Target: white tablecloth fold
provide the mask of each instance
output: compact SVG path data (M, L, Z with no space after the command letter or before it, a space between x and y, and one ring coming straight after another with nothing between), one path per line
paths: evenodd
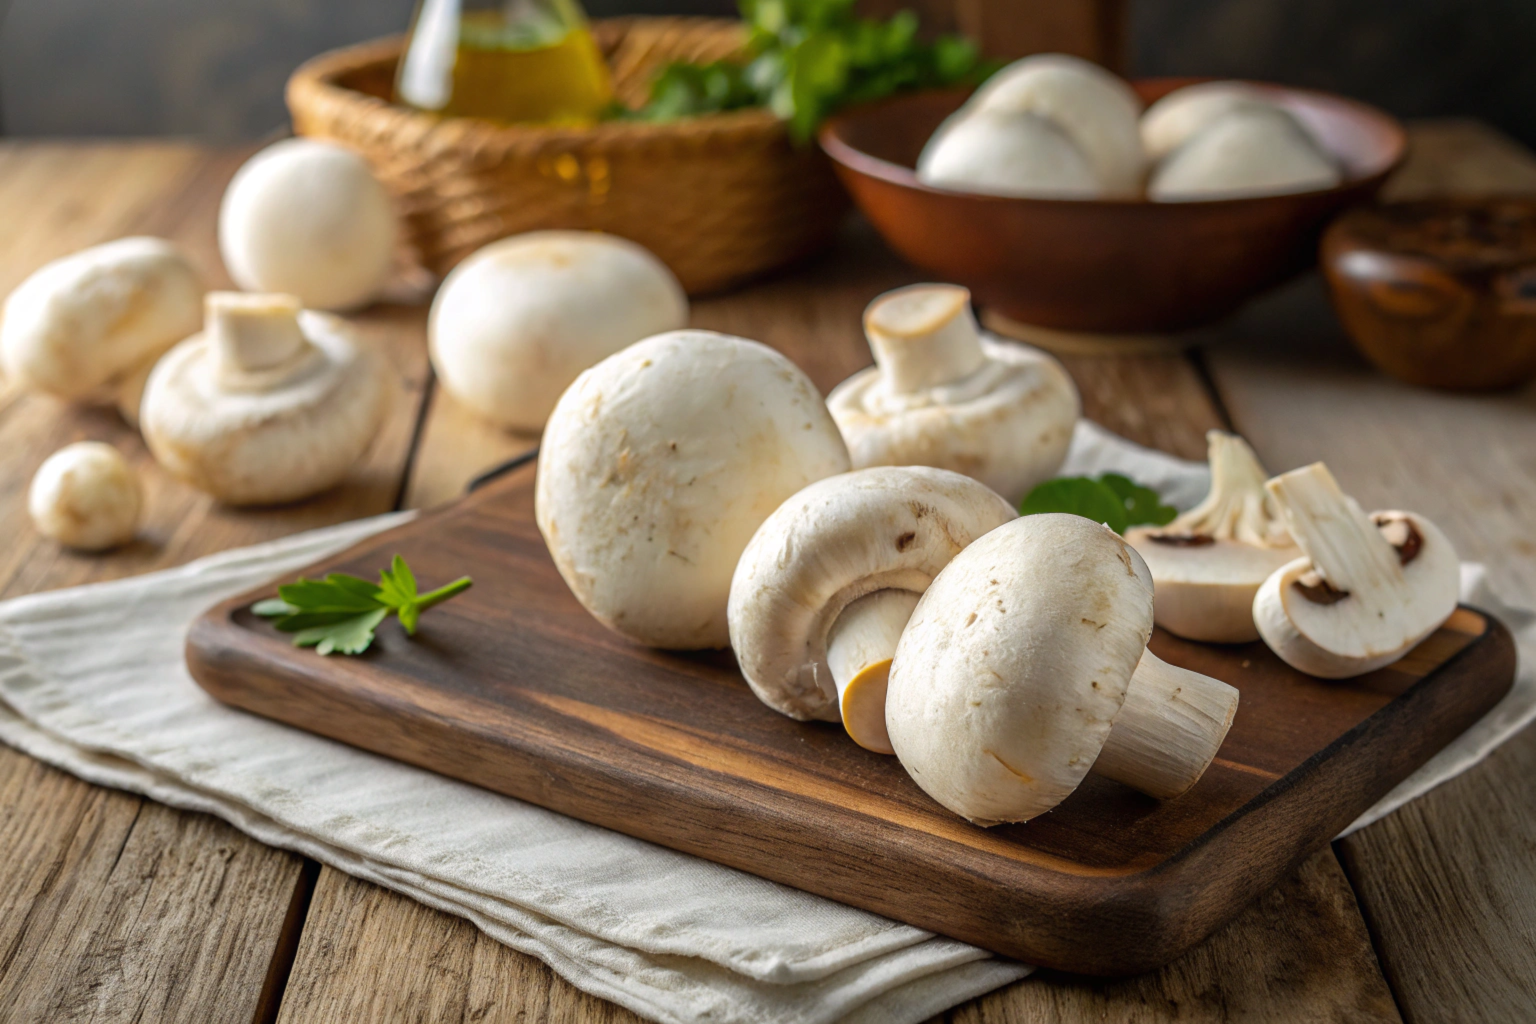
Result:
M137 792L174 806L213 813L267 844L293 850L472 921L489 936L541 959L577 986L662 1022L913 1022L1028 974L1029 967L991 957L982 950L224 707L191 683L182 661L186 626L207 606L328 555L407 518L386 515L215 556L172 570L120 581L24 597L0 604L0 740L91 781ZM1356 823L1356 828L1471 766L1536 714L1536 627L1530 614L1506 607L1488 592L1477 567L1467 567L1466 598L1500 615L1521 641L1521 677L1514 693L1468 733ZM1075 438L1066 472L1121 471L1158 487L1183 508L1199 499L1209 481L1203 467L1148 451L1085 422Z

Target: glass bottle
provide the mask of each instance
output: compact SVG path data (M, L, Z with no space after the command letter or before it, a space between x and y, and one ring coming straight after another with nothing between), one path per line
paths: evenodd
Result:
M601 116L614 100L608 68L591 35L578 0L420 0L396 78L395 102L430 112L504 122L589 123Z

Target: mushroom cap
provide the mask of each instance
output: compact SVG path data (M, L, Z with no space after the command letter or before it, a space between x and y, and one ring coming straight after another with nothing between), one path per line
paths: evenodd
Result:
M1210 539L1208 543L1189 545L1164 539L1168 536L1162 528L1134 528L1124 536L1145 560L1155 582L1156 624L1186 639L1217 643L1249 642L1260 637L1252 615L1253 599L1268 576L1300 555L1299 547L1292 545L1266 548L1231 540Z
M1343 180L1338 167L1293 115L1273 105L1243 105L1214 120L1156 167L1147 188L1150 199L1164 202L1195 201L1295 193L1332 188Z
M102 442L78 442L61 449L45 460L33 478L28 495L28 511L38 531L68 547L89 551L103 550L131 541L137 528L142 499L142 489L137 474L117 449Z
M1433 632L1454 612L1459 599L1460 563L1453 546L1435 523L1415 513L1388 509L1370 514L1380 529L1390 523L1406 521L1420 537L1416 554L1400 566L1402 584L1382 608L1362 606L1348 598L1327 604L1311 600L1299 583L1316 568L1308 556L1297 558L1274 572L1258 590L1252 606L1252 616L1265 643L1291 667L1320 678L1350 678L1391 664Z
M203 288L196 271L181 249L169 242L151 237L130 237L95 246L48 263L24 280L7 298L0 320L0 357L7 375L31 387L68 399L92 398L123 376L130 375L200 328Z
M891 667L886 708L887 728L897 756L917 784L943 806L979 824L1027 820L1055 806L1079 785L1102 749L1153 628L1153 585L1146 567L1134 550L1108 528L1068 514L1039 514L1013 520L972 543L943 569L922 597L901 638Z
M1159 161L1178 148L1213 121L1240 107L1253 104L1270 105L1261 92L1244 82L1226 80L1200 83L1175 90L1150 105L1142 115L1140 121L1141 138L1148 157L1153 162Z
M973 479L946 470L923 467L877 467L841 474L813 483L787 500L759 527L735 568L729 603L730 640L742 672L758 697L775 710L797 719L839 720L838 696L827 662L828 635L841 612L854 601L877 590L896 589L922 593L945 565L971 542L1018 515L1005 499Z
M343 310L365 305L378 296L390 274L398 227L390 198L360 156L334 143L297 137L279 142L257 153L237 171L223 198L219 214L218 232L221 255L232 279L245 291L291 293L310 309Z
M1076 143L1052 121L1038 114L995 111L971 111L967 109L951 116L932 136L918 160L917 177L926 185L959 191L1002 196L1064 199L1097 197L1102 191L1098 174Z
M968 111L1035 114L1055 122L1086 155L1105 197L1128 198L1139 194L1146 164L1139 127L1142 102L1126 82L1095 63L1065 54L1038 54L1016 61L993 76L967 104Z
M981 369L956 383L905 394L892 393L876 366L859 372L835 387L826 402L846 441L854 467L886 465L925 465L952 470L973 477L1010 500L1019 501L1032 487L1055 474L1065 458L1080 410L1077 389L1060 363L1040 349L981 337L981 347L986 359Z
M298 315L306 345L302 358L271 370L256 372L243 382L221 366L218 352L207 332L192 336L163 357L149 376L141 408L141 429L154 458L171 473L230 505L277 504L306 498L339 483L373 440L387 403L383 361L373 352L358 346L344 320L306 310Z
M723 647L728 643L727 606L733 571L757 528L787 498L812 482L850 469L845 446L815 386L792 362L765 345L711 331L672 331L634 344L583 372L559 400L544 432L536 481L536 520L557 568L577 599L605 626L642 644L678 650Z
M454 396L481 415L501 425L528 431L540 431L559 397L583 369L643 338L687 325L688 301L674 274L649 251L623 238L594 232L540 231L508 238L480 249L449 274L433 304L429 322L430 353L439 379Z

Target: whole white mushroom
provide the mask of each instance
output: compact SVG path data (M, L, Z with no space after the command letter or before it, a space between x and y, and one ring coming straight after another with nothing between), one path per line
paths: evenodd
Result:
M1269 105L1259 90L1244 82L1223 80L1196 84L1177 89L1151 104L1141 116L1140 125L1141 136L1148 158L1155 163L1175 150L1212 122L1232 111L1248 105Z
M1095 63L1065 54L1038 54L1018 60L995 74L966 104L967 113L1034 114L1054 122L1086 156L1096 176L1100 194L1109 198L1129 198L1139 194L1147 165L1138 123L1143 104L1126 82Z
M605 626L642 644L671 649L716 648L728 644L727 608L733 572L755 531L781 503L812 482L849 470L848 452L813 383L786 357L759 343L712 332L672 331L632 345L581 374L560 399L544 430L535 488L536 520L557 568L579 602Z
M852 375L832 390L827 404L845 440L854 466L923 465L946 469L975 478L1013 502L1019 501L1037 484L1054 475L1065 458L1081 407L1077 389L1063 367L1048 354L1030 347L982 338L971 309L969 290L955 285L920 283L876 297L864 313L865 330L877 365Z
M218 228L220 250L229 275L244 291L294 294L307 309L346 310L367 304L378 297L390 274L398 227L390 198L360 156L334 143L298 138L280 141L258 153L237 171L222 200Z
M540 431L562 392L588 367L643 338L687 326L688 300L673 273L645 248L624 239L594 232L541 230L489 244L468 258L447 277L433 304L429 321L430 356L444 388L476 412L501 426L528 431Z
M1165 202L1211 200L1294 193L1333 188L1343 180L1340 168L1293 116L1277 106L1244 104L1215 119L1162 161L1155 170L1148 185L1148 198Z
M189 259L176 245L158 238L130 237L92 247L48 263L24 280L7 298L0 321L0 358L7 376L29 388L49 393L66 400L116 402L130 423L137 421L138 399L144 377L159 356L199 329L202 313L203 286Z
M137 474L117 449L102 442L77 442L59 450L44 461L32 480L28 495L28 511L38 531L68 547L86 551L101 551L132 540L137 528L143 492Z
M1051 120L1037 115L982 111L960 112L950 118L928 142L918 162L917 176L924 184L961 191L1002 196L1046 198L1094 198L1102 191L1095 171L1076 143Z
M387 399L382 359L355 343L345 323L334 316L301 310L295 296L215 292L208 296L206 329L175 348L156 365L146 385L142 409L142 431L153 456L167 471L226 503L236 505L274 504L307 498L340 482L373 440Z

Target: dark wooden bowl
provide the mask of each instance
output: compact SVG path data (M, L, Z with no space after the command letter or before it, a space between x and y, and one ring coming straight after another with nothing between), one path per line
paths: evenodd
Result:
M1536 199L1487 199L1483 200L1441 200L1366 207L1346 213L1325 231L1321 259L1337 313L1357 348L1380 369L1411 384L1458 390L1490 390L1520 386L1536 377Z
M930 187L918 182L914 169L920 151L937 126L967 98L963 91L918 93L852 109L825 124L819 138L854 200L891 246L913 264L943 280L968 285L978 301L1021 323L1072 331L1152 333L1202 326L1228 315L1247 300L1314 264L1323 225L1341 210L1371 198L1404 156L1407 138L1391 116L1356 101L1312 91L1254 83L1303 121L1343 165L1347 181L1333 189L1288 195L1180 203L1158 203L1142 200L1056 200L984 196ZM1196 79L1152 79L1132 83L1147 103Z

